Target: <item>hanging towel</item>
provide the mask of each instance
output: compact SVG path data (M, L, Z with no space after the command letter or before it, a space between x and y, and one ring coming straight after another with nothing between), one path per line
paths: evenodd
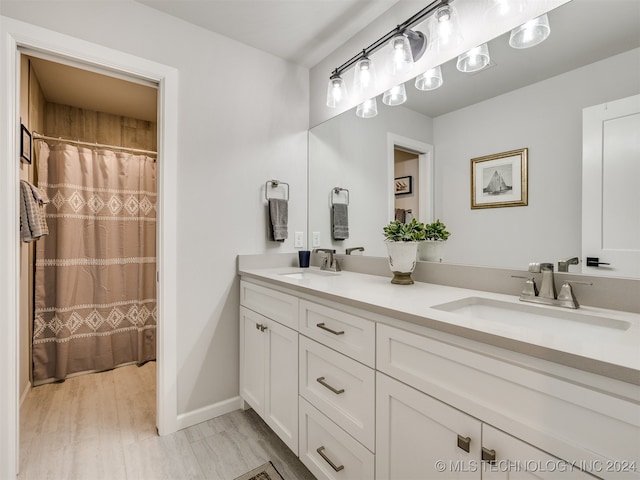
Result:
M284 242L284 240L288 238L288 203L286 199L269 198L269 212L272 240L280 242Z
M407 222L406 221L406 210L397 208L395 210L395 221L403 223Z
M21 240L25 242L31 242L49 233L45 217L45 205L49 203L49 200L44 192L27 181L21 180L20 185L20 232Z
M348 211L348 205L345 203L337 203L332 205L332 224L333 240L344 240L349 238Z

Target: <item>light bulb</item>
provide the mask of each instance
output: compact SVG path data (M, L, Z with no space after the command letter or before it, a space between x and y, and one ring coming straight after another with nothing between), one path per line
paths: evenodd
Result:
M371 118L376 116L378 112L377 111L377 102L375 96L358 105L356 109L356 115L361 118Z
M331 76L328 84L327 93L326 105L331 108L335 108L340 106L346 101L347 95L346 86L344 81L337 72Z
M404 84L399 84L384 92L383 97L383 103L390 106L396 106L404 103L407 99L406 92Z
M375 86L376 82L376 74L373 62L367 57L365 56L356 63L354 71L354 81L353 85L355 94L361 93L370 87Z
M439 7L431 18L429 24L429 34L428 36L431 40L428 48L437 53L443 52L449 49L456 47L463 39L460 29L457 12L454 6L446 4Z
M440 87L443 83L441 68L439 65L435 67L430 69L420 75L416 77L415 86L418 90L427 91L436 89Z
M515 29L511 31L509 42L510 46L514 48L520 49L532 47L544 41L550 35L550 27L547 14L543 14L542 16L532 19Z
M466 52L458 57L456 66L459 71L467 73L475 72L481 70L489 65L490 59L488 45L485 43Z
M407 37L401 33L392 38L389 43L390 47L390 60L389 58L391 74L394 75L408 73L411 69L413 65L413 58L409 41Z

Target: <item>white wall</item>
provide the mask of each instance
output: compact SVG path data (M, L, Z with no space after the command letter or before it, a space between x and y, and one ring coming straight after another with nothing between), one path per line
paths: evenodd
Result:
M389 204L392 192L388 159L387 134L394 133L425 143L432 143L432 119L402 107L389 107L378 101L378 114L375 118L364 119L357 117L352 110L309 130L309 232L320 231L322 248L335 248L339 254L349 247L364 246L366 255L386 256L382 227L389 222ZM350 239L340 241L332 241L330 226L330 190L337 185L350 190L349 220Z
M557 262L559 254L568 257L581 255L582 108L640 93L640 48L630 51L434 119L436 186L436 214L447 226L452 235L447 243L444 255L446 262L480 265L495 265L524 268L531 262ZM529 206L470 210L470 159L525 147L529 149Z
M138 3L126 0L115 2L3 1L0 5L0 14L174 67L179 71L178 272L178 324L177 328L178 362L178 413L186 414L238 396L238 281L236 275L236 255L240 253L293 252L293 235L282 245L266 240L266 222L263 187L267 179L276 178L290 183L289 232L306 229L306 165L308 114L308 71L265 53L174 18Z

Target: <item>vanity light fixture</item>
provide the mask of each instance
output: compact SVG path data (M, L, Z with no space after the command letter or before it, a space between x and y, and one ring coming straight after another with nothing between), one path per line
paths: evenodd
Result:
M356 62L354 76L353 91L356 93L360 93L369 87L375 85L377 80L375 68L373 63L367 55L365 50L363 50L363 56Z
M347 98L347 94L345 82L336 70L330 78L327 89L327 94L326 105L331 108L339 107L345 102Z
M401 83L384 92L383 97L383 103L390 106L395 106L403 104L407 99L406 91L405 87L403 83Z
M368 56L389 43L392 51L390 55L395 61L391 61L391 69L394 74L409 71L413 64L423 55L427 48L427 36L422 32L412 30L412 27L426 19L442 6L448 6L451 0L432 0L427 6L400 24L394 29L378 39L355 56L345 62L334 70L330 77L327 93L327 106L333 108L340 106L341 102L346 100L346 91L341 74L351 67L357 64L354 76L354 90L359 94L366 88L361 74L364 70L358 68L368 64L368 71L372 73L372 63ZM440 13L441 17L450 15L451 10L447 10ZM373 74L369 73L370 81L375 81Z
M550 27L547 14L546 13L531 20L511 31L509 42L509 45L514 48L521 49L532 47L544 41L550 35Z
M442 75L441 66L437 66L430 69L416 77L415 84L416 89L424 91L434 90L440 87L443 83L443 79Z
M466 73L476 72L488 66L490 62L489 52L487 42L474 48L459 56L458 57L456 66L459 71Z
M378 112L377 109L377 101L375 96L358 105L356 109L356 115L361 118L371 118L376 116Z

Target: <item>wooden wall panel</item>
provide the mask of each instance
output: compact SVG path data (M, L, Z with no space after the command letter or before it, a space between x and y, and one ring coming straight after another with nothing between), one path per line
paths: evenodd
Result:
M83 109L76 107L51 103L46 104L46 114L45 135L59 137L75 140L156 151L157 146L157 123Z

